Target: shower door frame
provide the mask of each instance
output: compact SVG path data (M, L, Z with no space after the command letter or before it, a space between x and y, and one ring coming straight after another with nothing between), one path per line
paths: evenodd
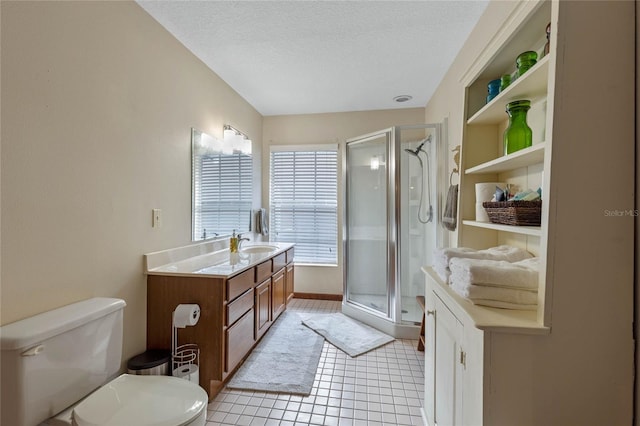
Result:
M395 146L396 133L395 126L346 140L343 160L343 260L343 285L344 303L350 304L378 317L388 320L394 321L398 304L396 300L396 286L389 286L390 281L396 283L398 272L396 250L397 223L396 219L397 209L389 203L390 198L396 200L396 187L395 182L397 150ZM348 245L349 235L348 219L349 215L349 205L346 201L349 190L348 145L364 143L381 137L386 135L386 150L387 162L385 183L386 187L386 213L387 220L386 235L387 273L386 282L387 296L386 300L387 308L387 315L364 304L351 300L350 295L350 289L348 285L349 251Z
M436 164L430 178L436 179L436 188L434 218L436 229L436 244L442 244L444 235L440 222L442 215L442 187L438 182L443 182L448 171L448 161L445 153L446 149L444 145L446 137L443 133L447 127L447 119L440 123L434 123L414 125L405 125L395 126L352 138L346 140L343 162L343 219L342 224L343 246L343 304L351 305L365 312L386 320L398 326L403 326L401 315L402 305L402 296L401 289L402 283L400 259L397 252L401 246L401 216L401 168L398 161L402 147L401 134L402 130L410 130L431 129L435 134L436 151L433 160ZM386 151L387 155L386 185L387 191L387 229L386 233L387 241L387 315L381 312L361 303L351 300L348 280L349 264L349 229L348 224L349 204L346 199L349 193L348 145L368 142L383 135L387 135Z

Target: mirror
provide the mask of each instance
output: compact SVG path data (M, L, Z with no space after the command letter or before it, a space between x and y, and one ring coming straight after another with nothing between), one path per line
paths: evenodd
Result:
M191 141L192 153L192 241L199 241L231 234L235 230L239 233L249 231L251 227L252 188L253 172L251 150L251 141L240 134L231 134L225 128L225 140L220 140L196 129L192 129Z

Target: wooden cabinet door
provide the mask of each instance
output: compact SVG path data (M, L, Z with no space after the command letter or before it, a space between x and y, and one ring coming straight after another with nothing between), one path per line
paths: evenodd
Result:
M287 304L293 298L294 292L294 265L289 263L286 267L285 285L286 299Z
M275 320L285 309L286 305L285 282L285 267L280 270L273 275L271 284L272 290L272 320L276 321Z
M232 326L226 330L226 359L225 372L232 372L238 364L247 354L251 349L255 343L254 334L254 315L253 310L249 310Z
M264 332L268 329L272 322L271 311L271 277L255 288L255 326L256 340L260 338Z
M452 425L459 424L462 420L462 377L464 361L460 345L463 335L462 324L439 298L434 295L435 309L435 326L434 359L435 367L434 372L435 376L434 387L434 411L433 415L435 424L442 425Z

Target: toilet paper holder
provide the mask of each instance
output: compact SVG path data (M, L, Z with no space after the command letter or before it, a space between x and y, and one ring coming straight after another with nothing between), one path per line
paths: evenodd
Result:
M172 316L172 332L171 355L172 362L171 375L179 377L199 384L199 374L198 370L199 360L199 348L197 344L193 343L178 345L178 328L183 328L196 325L199 319L200 313L200 307L196 304L180 304L175 309Z

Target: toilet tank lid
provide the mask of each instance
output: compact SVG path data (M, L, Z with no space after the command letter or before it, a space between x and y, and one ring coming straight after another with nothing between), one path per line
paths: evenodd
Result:
M126 304L124 300L115 298L96 297L78 302L32 316L0 327L0 350L9 350L24 349L101 317L124 308Z

